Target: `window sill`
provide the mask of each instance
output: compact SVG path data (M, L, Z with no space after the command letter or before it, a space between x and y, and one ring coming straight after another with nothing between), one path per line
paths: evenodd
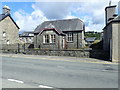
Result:
M54 45L56 43L43 43L43 45Z
M67 41L67 43L73 43L73 41Z

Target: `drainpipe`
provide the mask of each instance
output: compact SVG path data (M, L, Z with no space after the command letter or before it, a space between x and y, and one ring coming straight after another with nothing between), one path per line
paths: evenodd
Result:
M77 50L78 48L78 32L77 34Z
M36 36L36 49L37 47L37 34Z
M110 39L110 59L112 62L112 39Z

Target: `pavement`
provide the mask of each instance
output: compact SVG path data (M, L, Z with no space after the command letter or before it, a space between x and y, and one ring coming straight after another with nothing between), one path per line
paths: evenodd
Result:
M113 62L102 60L92 58L88 58L76 57L60 56L53 56L39 55L33 55L19 54L0 54L1 58L3 56L9 57L13 57L16 58L14 57L18 58L17 57L23 58L27 58L32 59L30 58L35 59L42 59L47 60L45 59L54 60L62 61L75 62L84 62L88 63L86 62L91 63L95 63L108 64L119 64L117 62ZM21 57L21 56L22 56L23 57ZM66 60L66 58L67 58L67 59Z
M85 58L71 57L51 56L34 55L14 54L2 54L2 76L0 77L0 81L2 78L2 87L5 88L48 88L52 89L61 88L117 88L118 86L118 64L116 63L109 62L97 60L98 59Z

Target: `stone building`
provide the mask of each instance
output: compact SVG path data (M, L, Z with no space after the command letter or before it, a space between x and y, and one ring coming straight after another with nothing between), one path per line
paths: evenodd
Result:
M120 37L118 37L120 34L120 16L116 14L116 5L113 6L109 6L105 8L105 20L106 24L104 28L103 29L103 49L109 52L110 56L110 60L112 61L116 61L115 62L119 60L120 60L120 53L119 55L120 49L120 45L117 44L120 44Z
M75 18L77 19L68 19L62 20L46 21L44 22L38 26L37 27L34 32L34 46L35 48L50 49L73 49L84 48L85 43L84 40L85 25L84 25L83 21L79 20L81 19Z
M27 43L32 44L33 42L34 33L30 31L28 32L23 32L23 33L19 35L20 40L24 43Z
M10 14L10 8L8 6L4 6L3 8L3 12L4 13L0 14L0 40L1 44L14 44L19 43L19 34L18 36L19 27L18 26L13 19Z

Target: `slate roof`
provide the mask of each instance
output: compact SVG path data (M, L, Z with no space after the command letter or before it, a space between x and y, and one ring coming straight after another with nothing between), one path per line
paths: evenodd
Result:
M4 19L6 16L7 18L7 15L1 14L0 15L0 21Z
M8 15L19 30L20 28L19 27L13 19L10 14L4 15L6 14L0 14L0 21L1 21L7 17Z
M96 38L97 37L91 37L84 39L88 42L94 42Z
M32 32L24 32L18 36L23 37L33 37L34 35L34 33ZM33 34L33 35L32 36L32 34Z
M44 22L38 26L37 27L34 32L35 33L41 33L42 31L48 29L46 30L50 29L54 29L60 34L61 34L66 31L80 31L84 30L84 25L83 21L79 20L81 19L76 18L74 19L67 19L61 20L47 21Z
M107 8L116 7L116 5L112 5L114 6L108 6L104 9L106 10Z
M113 20L120 20L120 15L118 16Z
M120 15L118 16L117 16L106 25L103 29L104 30L110 23L115 22L120 22Z

